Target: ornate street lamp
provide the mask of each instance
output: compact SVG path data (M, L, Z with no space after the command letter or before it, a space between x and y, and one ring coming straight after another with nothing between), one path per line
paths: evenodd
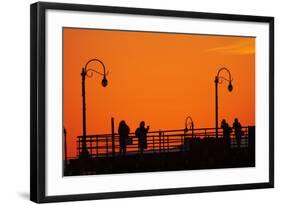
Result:
M215 77L215 113L216 129L216 139L218 139L218 84L221 84L224 80L228 82L229 82L228 89L228 90L230 93L233 89L232 83L233 79L232 79L230 71L227 68L223 67L224 68L220 68L216 76ZM228 78L226 78L222 76L220 76L220 72L222 71L226 71L228 74Z
M104 77L103 78L101 82L101 83L103 87L106 87L108 83L106 76L107 75L104 63L98 59L91 59L86 63L84 68L82 68L81 76L82 78L82 103L83 119L82 117L83 125L83 131L82 146L82 150L80 153L80 158L85 159L89 158L89 153L87 149L86 142L86 102L85 85L85 81L86 77L90 77L89 78L93 76L93 73L96 73ZM87 68L90 63L94 63L92 62L97 62L102 65L103 69L103 73L99 72L99 71L89 68L89 69Z

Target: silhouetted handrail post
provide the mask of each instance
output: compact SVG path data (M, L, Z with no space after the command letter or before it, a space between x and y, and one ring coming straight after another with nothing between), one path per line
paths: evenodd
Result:
M191 135L193 136L191 136L193 140L194 136L194 123L192 121L191 126Z
M98 158L99 152L99 148L98 141L99 143L98 139L98 136L96 136L96 155Z
M106 155L108 158L108 153L109 149L108 144L108 137L106 135L105 139L106 137Z
M114 123L114 119L112 116L111 121L111 131L112 145L112 156L115 156L115 130Z
M164 134L161 130L161 143L162 149L161 147L162 152L165 152L165 139Z
M90 150L91 158L93 155L93 138L94 137L90 136Z
M185 149L185 142L187 141L185 141L187 133L187 129L184 129L184 135L180 137L180 141L182 146L181 147L181 151L184 151Z
M161 153L162 149L162 143L161 145L162 142L161 137L162 133L161 135L161 130L159 130L159 150Z
M225 80L229 82L228 89L230 93L233 89L232 82L233 79L231 78L231 74L229 70L227 68L223 67L224 68L220 68L216 76L215 77L215 114L216 130L216 138L218 141L218 84L223 82L223 80ZM228 79L222 76L219 76L221 71L224 71L222 70L227 71L229 79L228 77Z
M155 136L153 134L152 138L153 146L153 154L155 151Z
M171 137L167 136L167 141L168 153L170 150L170 138Z
M101 61L97 59L91 59L86 63L84 68L82 68L81 76L82 78L82 114L83 132L82 145L82 149L80 153L80 158L83 159L88 159L89 157L89 153L87 149L86 140L87 133L86 132L86 100L85 85L85 81L86 77L90 77L89 78L93 76L93 73L96 73L103 76L102 82L102 86L105 87L107 86L107 83L105 66L102 61ZM95 70L91 69L87 69L87 66L92 62L97 62L101 64L103 68L103 73L101 73Z

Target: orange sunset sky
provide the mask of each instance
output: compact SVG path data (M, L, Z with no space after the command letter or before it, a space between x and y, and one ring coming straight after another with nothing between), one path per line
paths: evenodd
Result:
M233 90L230 94L227 89L228 82L219 83L219 123L224 117L231 126L236 116L243 126L255 125L255 38L251 37L218 36L206 35L141 32L63 28L63 58L64 66L63 70L64 116L63 124L67 131L68 157L76 157L76 137L82 134L82 115L81 70L87 61L93 58L97 58L103 62L109 72L108 78L108 86L104 88L101 84L102 76L94 74L92 78L86 78L87 134L98 134L111 133L111 117L115 117L115 127L118 128L119 120L125 120L133 133L141 120L145 121L152 131L162 129L183 129L186 116L192 116L195 128L210 127L215 127L215 86L214 79L220 67L226 67L230 70L233 78ZM92 63L88 67L102 72L102 66L97 63ZM221 72L221 75L227 77L227 73Z

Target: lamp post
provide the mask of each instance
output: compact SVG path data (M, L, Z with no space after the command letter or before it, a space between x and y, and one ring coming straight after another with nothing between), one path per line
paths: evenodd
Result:
M221 68L220 68L216 76L215 77L215 108L215 114L216 130L216 139L218 139L218 84L221 84L223 81L224 80L228 82L229 82L228 89L230 93L233 89L232 83L233 79L231 78L231 74L229 70L227 68L223 67ZM220 76L220 72L222 71L226 71L228 74L228 79L222 76Z
M107 75L104 63L98 59L91 59L86 63L84 68L82 68L81 76L82 78L82 111L83 131L82 146L82 150L80 153L80 158L85 159L86 159L89 157L89 153L87 149L86 142L86 102L85 85L85 81L86 77L90 77L89 78L93 76L93 73L96 73L103 76L102 82L101 82L103 87L106 87L108 83L106 76ZM97 71L93 69L87 68L90 63L94 63L92 62L97 62L102 65L103 69L103 73Z
M190 125L189 129L190 127L192 131L192 140L194 136L194 123L191 117L192 116L187 116L185 120L185 130L184 128L185 136L188 130L187 126L188 128L188 125ZM188 124L188 119L190 121Z

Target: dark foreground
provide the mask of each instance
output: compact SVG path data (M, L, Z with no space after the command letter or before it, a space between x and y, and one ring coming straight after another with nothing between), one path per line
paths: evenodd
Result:
M128 154L124 156L101 156L86 160L76 159L70 160L65 167L64 174L66 176L101 174L132 173L141 172L167 171L186 170L206 169L227 168L250 167L255 167L255 151L254 144L249 143L249 146L239 148L233 147L226 149L222 141L217 142L202 140L196 142L193 142L188 150L183 151L171 150L169 152L155 153L149 153L139 154L141 153Z

